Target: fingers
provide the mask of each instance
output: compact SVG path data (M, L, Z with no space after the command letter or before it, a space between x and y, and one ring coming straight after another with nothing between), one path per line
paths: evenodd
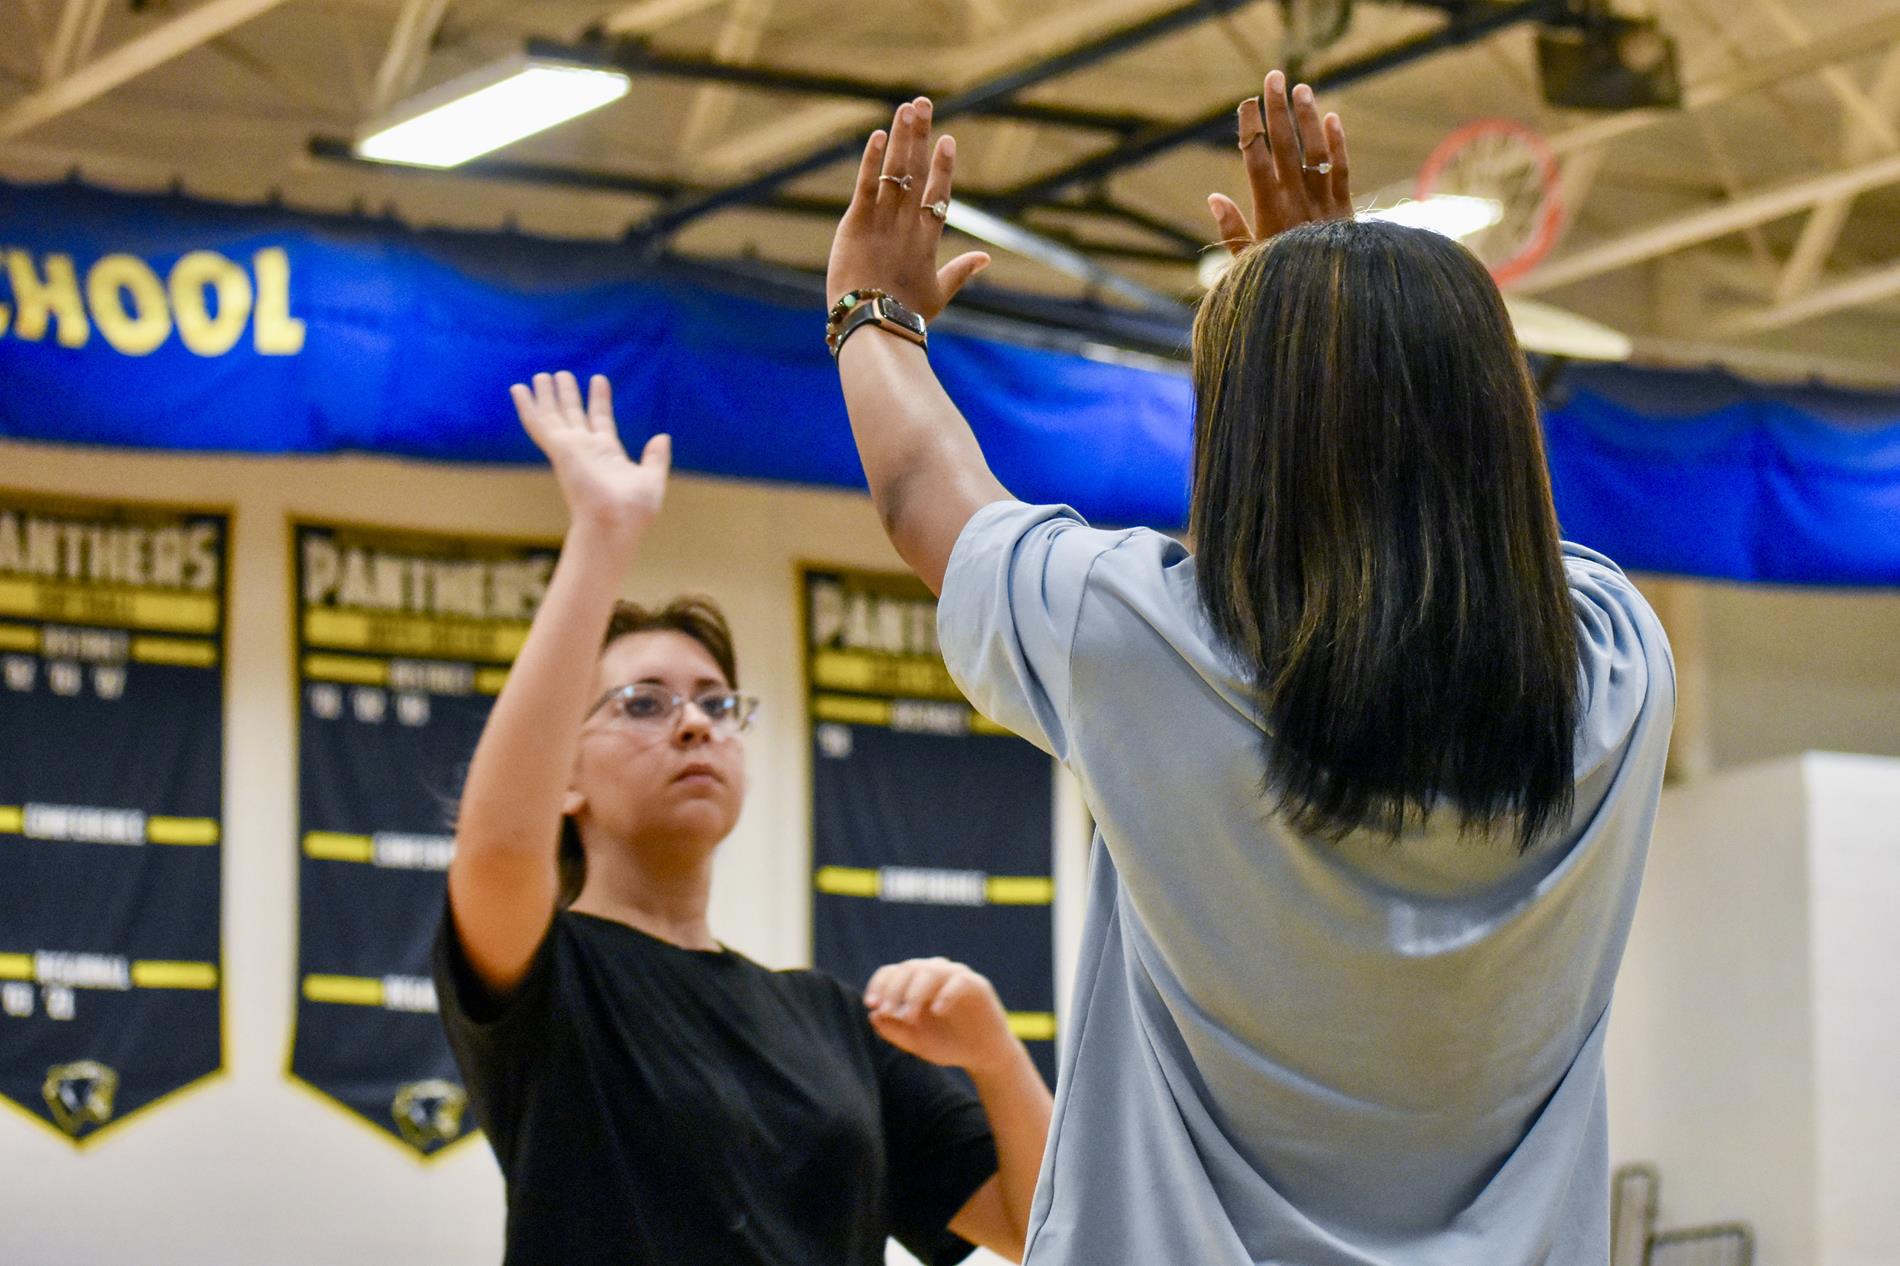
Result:
M985 252L977 251L960 255L938 270L938 281L943 302L948 304L966 283L991 264L991 257Z
M1303 176L1310 193L1324 199L1330 182L1330 154L1327 140L1313 91L1307 84L1300 84L1293 90L1293 112L1299 141ZM1328 165L1327 174L1313 169Z
M878 177L882 169L889 134L880 128L868 137L855 185L851 207L847 214L864 211L875 204L879 190Z
M651 437L644 446L639 463L641 467L655 472L663 479L670 471L672 460L672 443L670 435L661 433Z
M1236 203L1224 194L1214 193L1209 196L1208 204L1216 224L1220 242L1228 250L1236 253L1253 243L1253 233Z
M575 376L571 372L563 370L555 375L554 388L557 405L564 421L571 426L587 427L587 417Z
M608 434L618 434L613 412L611 385L605 375L595 374L590 378L586 417L589 428Z
M950 135L944 135L938 139L933 151L928 178L925 183L919 206L919 213L929 218L931 228L941 232L942 224L928 208L939 203L947 204L952 196L955 161L955 141Z
M517 383L509 387L510 397L517 411L518 417L524 429L537 446L546 449L546 439L535 397L527 386Z
M923 97L899 106L895 115L881 173L897 179L890 181L880 181L879 206L895 206L904 201L906 195L915 193L915 185L923 176L928 144L930 103ZM907 191L900 182L907 176L914 187Z
M1349 164L1343 123L1337 113L1328 113L1323 121L1332 170L1329 174L1329 197L1336 214L1350 217L1353 212L1349 180Z
M1263 92L1266 126L1276 182L1284 188L1296 189L1300 174L1300 161L1297 137L1289 105L1285 77L1282 71L1274 70L1267 75Z
M1249 98L1241 103L1238 113L1243 162L1254 212L1252 237L1261 232L1278 199L1278 182L1259 102L1256 98Z
M958 970L957 965L942 959L909 960L881 968L872 978L866 989L865 1001L875 1019L913 1022L922 1016L940 990Z

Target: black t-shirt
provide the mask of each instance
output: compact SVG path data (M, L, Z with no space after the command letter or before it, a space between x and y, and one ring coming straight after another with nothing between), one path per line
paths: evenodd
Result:
M518 989L498 1006L472 975L446 915L436 944L435 971L444 1024L478 1121L487 1133L507 1182L507 1266L883 1266L885 1238L894 1236L925 1264L950 1266L972 1251L946 1224L998 1167L990 1128L966 1078L901 1052L876 1036L854 991L820 972L768 970L735 952L686 950L612 920L562 911Z

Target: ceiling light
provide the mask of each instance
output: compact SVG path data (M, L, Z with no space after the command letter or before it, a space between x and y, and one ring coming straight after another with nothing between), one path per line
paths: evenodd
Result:
M1503 204L1496 199L1465 195L1439 194L1420 200L1407 200L1390 207L1361 212L1358 218L1384 221L1428 230L1456 240L1471 236L1501 222L1504 214Z
M399 105L388 117L378 120L354 148L358 156L370 160L435 168L452 167L589 112L624 96L630 88L629 76L615 69L520 53L451 80Z
M1166 311L1179 310L1178 301L1102 266L1077 250L962 200L952 200L947 207L946 225L976 239L1026 257L1098 289L1115 294L1142 307Z

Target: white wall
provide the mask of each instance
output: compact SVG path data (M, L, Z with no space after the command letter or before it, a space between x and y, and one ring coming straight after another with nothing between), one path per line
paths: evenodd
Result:
M1788 1175L1812 1173L1812 1037L1807 1018L1809 1006L1805 800L1799 759L1717 776L1695 786L1665 790L1642 893L1613 1008L1607 1058L1613 1161L1652 1161L1661 1171L1664 1226L1747 1219L1758 1225L1760 1266L1811 1266L1814 1219L1812 1188Z
M1900 1261L1900 1228L1891 1215L1900 1180L1900 1094L1892 1071L1900 1065L1900 760L1810 753L1745 768L1665 791L1638 914L1618 986L1608 1048L1612 1154L1615 1162L1648 1161L1660 1167L1662 1226L1745 1220L1757 1228L1759 1266L1872 1266Z
M291 751L294 717L288 674L287 516L329 517L423 528L558 536L565 519L553 480L541 469L443 468L364 459L288 460L164 457L0 443L0 487L101 497L168 499L234 508L225 825L228 1075L130 1122L84 1152L5 1113L0 1120L0 1262L37 1266L372 1266L468 1266L499 1261L502 1202L498 1173L484 1143L471 1142L426 1165L283 1078L294 985L295 793ZM761 719L749 742L750 796L742 822L718 858L712 919L716 935L771 966L802 965L809 955L809 808L794 564L799 560L899 568L866 501L854 496L679 478L628 582L633 596L660 597L691 589L715 594L732 619L745 686L763 696Z
M1900 1230L1894 1215L1900 1196L1900 870L1900 761L1827 754L1806 759L1813 876L1814 1049L1819 1090L1815 1100L1821 1163L1816 1176L1822 1233L1816 1262L1829 1266L1890 1266L1900 1259Z

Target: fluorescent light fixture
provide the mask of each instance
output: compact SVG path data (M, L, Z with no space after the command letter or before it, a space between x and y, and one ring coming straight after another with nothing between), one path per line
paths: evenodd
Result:
M1505 301L1521 348L1527 352L1583 361L1624 362L1632 358L1634 347L1630 337L1618 330L1570 311L1519 296L1507 295Z
M1055 270L1145 307L1166 311L1179 310L1180 304L1174 299L1097 264L1082 253L1013 222L961 200L950 201L945 224L979 240L1035 260Z
M434 168L453 167L608 104L629 92L630 77L619 70L519 53L448 81L400 105L354 145L358 156L370 160Z
M1361 212L1359 218L1382 221L1429 230L1455 240L1463 239L1500 223L1504 213L1503 205L1496 199L1463 195L1439 194L1420 200L1407 200L1390 207Z

